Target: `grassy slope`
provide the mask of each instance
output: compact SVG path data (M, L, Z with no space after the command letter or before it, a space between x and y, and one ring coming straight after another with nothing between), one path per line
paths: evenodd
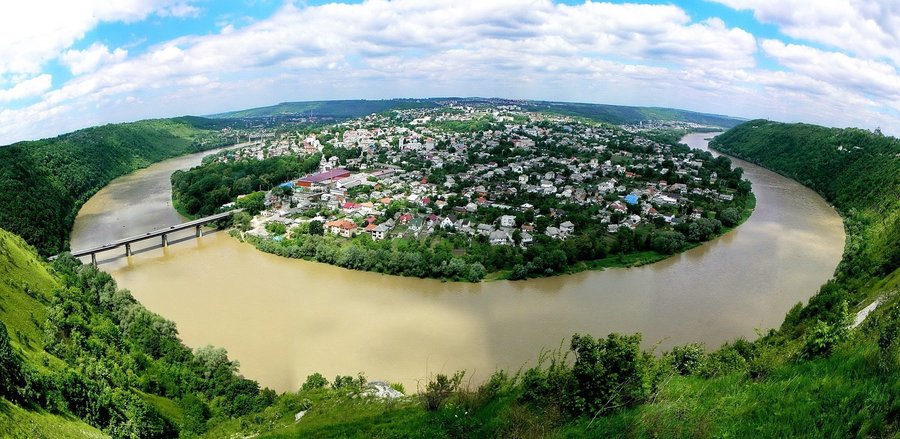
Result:
M54 368L62 362L44 351L41 344L42 323L46 320L46 301L50 289L60 286L34 252L22 239L0 229L0 316L0 320L6 325L14 347L20 350L25 361L38 369ZM41 411L25 410L0 397L0 437L43 438L76 438L106 437L103 433L76 418L66 417Z
M163 159L214 147L211 129L218 127L220 122L190 117L173 119L151 120L89 128L49 139L18 143L0 148L0 226L22 237L45 255L55 254L67 248L69 234L79 207L92 195L115 178Z

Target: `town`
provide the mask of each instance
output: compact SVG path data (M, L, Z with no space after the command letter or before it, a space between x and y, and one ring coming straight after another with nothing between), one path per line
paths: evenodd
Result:
M592 239L601 234L614 239L622 229L639 233L641 242L624 246L633 250L652 249L666 255L679 250L685 242L705 241L723 229L738 224L745 207L743 198L750 194L749 182L741 179L741 169L732 169L729 160L677 145L677 135L685 131L660 130L658 125L620 127L579 120L563 115L527 112L514 105L486 106L451 105L439 108L399 110L369 116L310 131L289 130L269 131L249 146L220 153L211 162L220 163L288 157L320 157L315 171L286 181L265 193L263 205L244 229L256 239L287 245L300 235L320 231L349 240L366 235L373 241L401 239L420 240L436 235L452 241L453 257L465 257L473 244L513 247L524 251L533 244L570 240L590 230ZM681 237L666 245L651 245L655 230L682 230ZM240 197L224 209L242 202Z

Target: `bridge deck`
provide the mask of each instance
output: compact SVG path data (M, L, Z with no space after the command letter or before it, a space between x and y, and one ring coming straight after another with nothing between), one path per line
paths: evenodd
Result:
M79 257L114 249L125 245L160 236L170 233L199 226L214 221L230 216L244 209L237 209L217 214L164 228L156 230L143 234L125 238L96 247L70 252L75 257Z

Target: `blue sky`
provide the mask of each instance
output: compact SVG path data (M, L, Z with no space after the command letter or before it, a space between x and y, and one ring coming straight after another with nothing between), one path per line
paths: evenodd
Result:
M0 144L51 136L96 124L189 114L208 114L293 100L449 96L489 96L672 107L737 116L869 128L900 135L900 7L895 0L660 0L599 2L536 0L373 0L345 2L264 0L138 0L62 2L35 0L4 5L0 20Z

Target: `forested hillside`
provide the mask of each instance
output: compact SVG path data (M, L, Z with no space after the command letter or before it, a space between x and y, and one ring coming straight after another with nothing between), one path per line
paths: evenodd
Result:
M835 282L825 286L820 294L813 298L805 315L814 315L823 309L832 310L843 300L849 300L851 307L864 298L860 294L866 284L895 272L900 264L900 140L874 132L858 129L836 129L804 124L785 124L755 119L715 138L711 144L713 148L760 165L794 179L816 191L837 208L844 218L848 237L843 258L836 272Z
M0 227L17 234L33 245L45 256L58 253L67 248L69 235L78 209L88 198L115 178L169 157L200 151L223 145L226 141L212 129L222 127L223 122L191 117L154 120L94 127L48 139L18 143L0 148Z
M204 433L208 424L262 410L277 397L273 391L259 389L258 383L237 375L238 364L228 359L224 350L207 346L193 351L181 343L174 324L150 312L137 302L127 290L119 290L109 275L68 256L62 257L49 266L42 263L34 250L18 237L0 230L0 366L0 437L88 437L101 435L91 425L114 437L173 437L180 433Z

